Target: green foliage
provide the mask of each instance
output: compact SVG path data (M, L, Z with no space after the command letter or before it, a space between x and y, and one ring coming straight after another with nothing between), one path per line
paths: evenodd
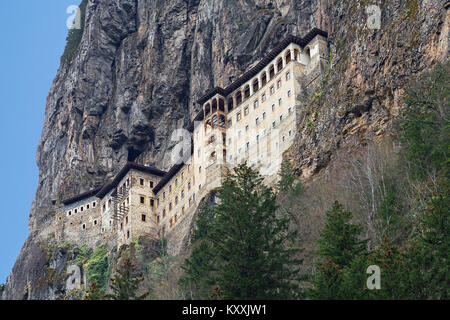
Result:
M94 282L98 284L98 286L102 289L106 287L109 273L109 268L108 253L106 249L107 245L106 243L96 248L85 265L85 270L87 274L87 280L89 284Z
M264 185L260 176L245 164L235 168L226 178L218 193L219 203L210 208L205 208L200 212L192 239L193 251L191 256L184 264L185 275L180 282L193 298L238 299L286 299L298 297L299 291L297 282L300 278L298 267L302 261L293 257L300 250L291 246L296 234L289 231L290 219L288 214L277 212L276 196L273 190Z
M66 39L66 45L63 54L61 58L61 63L69 63L71 62L76 51L81 41L83 35L85 24L86 7L88 3L88 0L82 0L82 1L79 7L81 9L79 10L81 17L81 29L76 29L74 28L70 29L68 35Z
M142 295L138 295L137 292L140 284L143 280L142 273L138 272L132 262L130 258L126 258L122 266L118 269L116 274L111 280L111 284L110 286L113 293L106 295L106 298L114 300L143 300L149 294L148 292Z
M323 262L318 265L318 270L313 281L315 287L310 293L311 297L318 299L333 299L341 297L342 286L343 270L350 265L353 260L364 252L366 241L359 239L362 231L362 227L350 223L352 217L352 213L344 209L343 206L336 201L331 209L326 213L327 217L326 225L322 231L321 236L318 242L320 246L317 254L322 258Z
M449 171L450 122L449 124L450 113L449 102L450 92L450 62L445 63L447 64L439 65L430 73L423 76L407 90L405 98L406 107L404 117L399 126L399 131L402 141L404 155L412 169L412 173L415 178L422 179L426 178L431 174L441 171L448 177Z
M98 285L96 282L94 282L90 284L89 288L84 296L83 300L104 300L106 297L102 290Z

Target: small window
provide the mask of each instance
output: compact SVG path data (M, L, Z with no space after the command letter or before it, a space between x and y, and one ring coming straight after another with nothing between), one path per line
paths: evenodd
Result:
M127 239L131 238L130 237L130 231L127 231Z
M96 202L93 202L92 205L94 209L96 206Z
M78 213L78 209L75 209L74 212L75 214Z
M169 206L169 211L173 210L172 209L172 203L170 203Z
M126 216L125 219L125 224L127 225L129 221L128 216Z
M150 181L150 188L153 188L154 186L154 182L152 181Z
M169 192L172 192L172 185L170 185L169 188Z
M144 179L141 178L140 181L140 185L143 186L144 184Z
M256 136L256 141L259 142L259 135Z
M245 107L244 111L244 115L248 115L249 113L249 108L247 107Z
M178 179L176 179L175 182L175 186L178 186Z
M165 198L165 192L163 192L163 201Z
M175 224L177 221L177 214L175 214L174 218Z
M182 207L182 212L181 210L182 214L183 216L185 212L185 207Z
M292 135L292 131L290 130L289 132L289 136L291 136Z
M163 212L163 219L166 215L166 209L164 209Z
M262 102L266 101L266 95L265 92L262 96Z
M266 119L266 112L264 112L263 115L263 119Z
M87 209L88 211L90 209L90 205L88 203L86 207Z
M247 124L245 129L247 133L249 130L249 125L248 126Z
M288 109L288 113L291 113L292 112L292 108L291 107Z
M270 93L273 94L274 94L275 90L275 89L273 85L270 89Z
M246 148L249 149L250 145L250 143L248 141L246 144Z
M70 217L72 215L72 211L69 211L68 214Z
M189 181L188 186L188 192L191 188L191 183Z
M106 210L106 204L103 204L103 212L107 211Z
M123 223L121 223L120 225L120 229L122 232L123 228Z
M83 224L82 227L83 230L86 230L86 224Z
M176 196L175 199L175 205L179 204L178 203L178 196Z
M199 168L199 173L201 173L202 169L201 165Z
M282 121L283 117L281 114L279 120L280 118L280 123Z
M232 127L232 120L228 120L228 127Z
M141 217L142 222L146 222L146 215L144 214L142 214Z
M158 214L157 219L157 224L161 223L160 222L160 217Z
M181 192L181 199L184 199L184 196L185 194L183 189Z
M96 220L94 220L94 226L97 226L98 225L98 221Z
M237 121L240 121L241 119L241 113L239 113L241 112L237 113Z
M289 98L291 95L291 90L289 90L287 94Z
M141 196L140 198L140 202L141 204L145 204L145 197Z
M276 125L275 120L272 124L272 126L274 129Z
M84 207L81 207L80 210L82 213L84 211Z
M258 125L259 123L259 118L256 118L255 120L255 124Z
M174 226L173 225L173 220L171 217L169 223L170 223L170 227Z
M255 100L254 103L254 107L255 109L258 108L259 103L258 100Z
M290 72L287 72L286 75L286 80L289 80L290 78Z
M150 203L151 207L154 207L154 200L152 199L151 198Z
M202 187L202 186L200 183L199 188L200 191Z
M277 88L280 88L281 86L281 80L278 80L277 83Z
M278 101L279 105L283 104L282 103L282 101L281 97Z
M275 111L275 104L273 104L272 107L272 111Z

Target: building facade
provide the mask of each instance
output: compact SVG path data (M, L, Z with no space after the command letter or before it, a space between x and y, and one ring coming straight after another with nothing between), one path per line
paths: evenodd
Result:
M169 251L173 254L179 252L189 233L200 201L210 192L220 186L227 171L245 161L260 172L268 185L275 183L281 165L283 153L290 147L297 132L297 114L304 103L299 93L325 69L328 62L327 34L315 28L304 38L290 36L285 39L254 67L249 70L226 88L217 87L210 90L198 100L201 110L194 118L188 129L192 145L180 149L187 154L167 172L134 163L128 163L109 184L65 201L56 216L56 238L60 241L67 241L95 246L106 240L117 241L117 245L128 244L143 235L155 238L166 237L169 242Z

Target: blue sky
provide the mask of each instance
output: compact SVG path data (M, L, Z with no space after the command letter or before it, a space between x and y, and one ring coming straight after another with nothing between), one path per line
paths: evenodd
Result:
M70 15L66 11L70 5L78 5L81 0L1 0L0 5L0 26L3 31L0 50L0 164L2 181L0 185L0 194L3 200L0 210L0 284L5 282L28 234L28 215L38 182L38 170L35 158L37 144L40 137L44 117L46 97L59 66L60 57L63 52L68 31L65 23Z

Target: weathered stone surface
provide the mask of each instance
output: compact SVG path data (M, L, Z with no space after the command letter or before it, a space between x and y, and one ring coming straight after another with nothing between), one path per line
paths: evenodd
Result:
M61 65L48 96L43 130L36 157L40 172L38 189L30 213L30 236L24 245L10 276L3 299L42 299L55 297L54 288L39 286L47 261L38 243L52 234L45 227L55 213L51 206L51 199L83 192L110 179L128 159L136 158L146 164L154 163L163 170L169 168L170 133L181 123L187 123L198 108L194 102L207 89L216 85L225 86L256 62L287 34L304 35L314 26L328 31L333 60L333 68L319 98L314 102L306 103L304 115L300 120L301 131L291 153L303 177L309 178L326 166L336 150L352 137L386 134L401 105L400 96L407 80L416 74L432 67L435 63L448 57L449 12L442 0L376 1L382 11L381 30L366 29L367 15L361 1L303 0L252 0L240 1L218 0L90 0L87 9L85 30L81 44L71 63ZM304 93L318 93L311 88Z

